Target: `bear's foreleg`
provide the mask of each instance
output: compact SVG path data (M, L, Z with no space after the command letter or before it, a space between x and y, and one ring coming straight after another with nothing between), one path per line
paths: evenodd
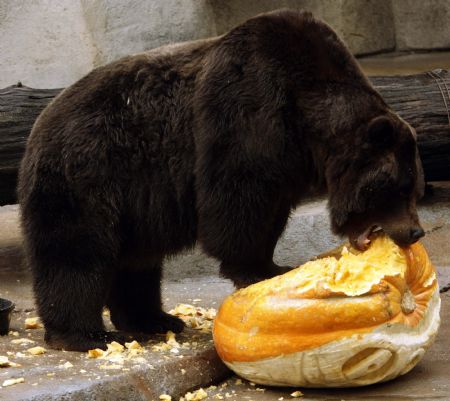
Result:
M275 246L285 227L291 208L287 201L277 198L268 197L261 199L264 193L261 188L247 189L241 193L230 193L223 196L210 194L207 202L203 203L199 220L200 241L207 252L221 261L221 274L225 277L231 279L238 288L287 272L291 268L277 265L273 262L273 257Z
M137 266L134 268L130 268L130 262L126 263L127 268L117 272L112 284L107 303L111 314L111 320L117 329L123 331L133 333L144 333L148 334L157 333L164 333L170 330L176 333L181 332L184 327L184 323L176 317L162 311L161 292L161 261L151 263L150 266ZM145 260L141 264L149 264Z
M242 288L254 283L260 281L285 273L292 268L288 266L279 266L273 262L273 254L278 240L284 230L290 212L290 208L287 204L279 205L274 212L273 216L266 216L269 220L268 224L272 223L268 230L266 239L261 241L261 245L253 247L260 250L256 254L250 257L245 251L239 259L243 262L230 262L223 260L220 266L222 275L232 280L237 288ZM250 259L256 260L255 262L248 264L244 262Z

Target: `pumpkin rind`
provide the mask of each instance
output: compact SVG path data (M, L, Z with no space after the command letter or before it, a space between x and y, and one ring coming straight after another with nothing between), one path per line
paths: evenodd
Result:
M319 387L333 386L340 387L364 385L391 379L408 371L419 361L432 342L438 330L440 301L435 271L423 246L419 242L402 251L386 237L379 237L374 240L372 254L344 255L340 265L328 259L312 262L284 275L255 284L228 297L220 308L214 324L214 339L219 356L230 368L243 377L261 384ZM317 268L324 262L334 264L323 279L317 280ZM383 251L382 261L388 260L391 266L377 266L377 252ZM308 275L316 280L311 286L308 282ZM337 275L350 275L339 282ZM346 282L351 283L352 288L347 291ZM367 282L355 283L359 277ZM349 266L346 273L346 262Z

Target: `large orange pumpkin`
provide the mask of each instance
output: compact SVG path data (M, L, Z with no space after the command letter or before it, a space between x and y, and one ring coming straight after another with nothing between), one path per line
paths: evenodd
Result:
M260 384L317 387L339 387L364 385L387 380L406 373L416 365L432 342L438 330L440 301L435 271L423 246L419 242L405 249L398 248L387 236L376 236L368 250L361 252L345 247L323 258L309 262L283 275L252 285L229 296L221 306L214 324L214 341L219 355L230 368L243 377Z

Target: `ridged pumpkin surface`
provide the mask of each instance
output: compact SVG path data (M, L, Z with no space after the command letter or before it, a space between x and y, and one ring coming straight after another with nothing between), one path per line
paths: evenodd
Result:
M387 236L376 236L367 251L361 252L344 247L338 255L311 261L283 275L252 285L229 296L221 306L214 324L214 340L219 356L227 363L254 362L315 349L349 338L357 339L382 327L395 326L397 333L404 326L405 333L419 325L428 309L432 297L438 289L435 271L423 246L419 242L405 249L398 248Z

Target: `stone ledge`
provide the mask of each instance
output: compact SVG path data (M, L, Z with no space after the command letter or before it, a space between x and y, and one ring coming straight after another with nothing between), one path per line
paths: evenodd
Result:
M205 388L226 378L230 373L217 355L212 340L211 333L188 329L175 337L180 344L187 341L190 345L186 349L180 348L178 353L152 350L152 346L166 339L164 335L155 335L151 341L142 344L147 352L137 356L145 359L130 358L118 366L112 361L101 359L88 359L87 353L83 353L48 350L44 355L34 356L23 356L17 352L27 355L26 349L37 346L47 347L43 341L43 329L24 330L24 321L26 317L36 316L36 311L31 298L31 285L26 273L8 273L0 272L0 296L6 296L3 290L5 282L9 288L7 296L16 303L16 310L12 316L11 330L18 332L18 336L9 335L0 338L0 355L8 355L10 360L23 366L14 368L0 368L0 399L11 401L55 401L63 399L67 401L103 401L124 400L131 401L152 400L159 401L159 394L169 394L176 400L188 391L201 387ZM164 300L166 311L181 302L216 308L233 289L230 283L216 279L212 285L210 280L185 281L181 283L165 283L163 289ZM9 387L1 388L3 381L7 379L24 377L25 382ZM10 341L24 337L34 342L26 344L14 344ZM62 366L68 362L73 366L66 368ZM110 326L109 320L105 317L106 325Z

